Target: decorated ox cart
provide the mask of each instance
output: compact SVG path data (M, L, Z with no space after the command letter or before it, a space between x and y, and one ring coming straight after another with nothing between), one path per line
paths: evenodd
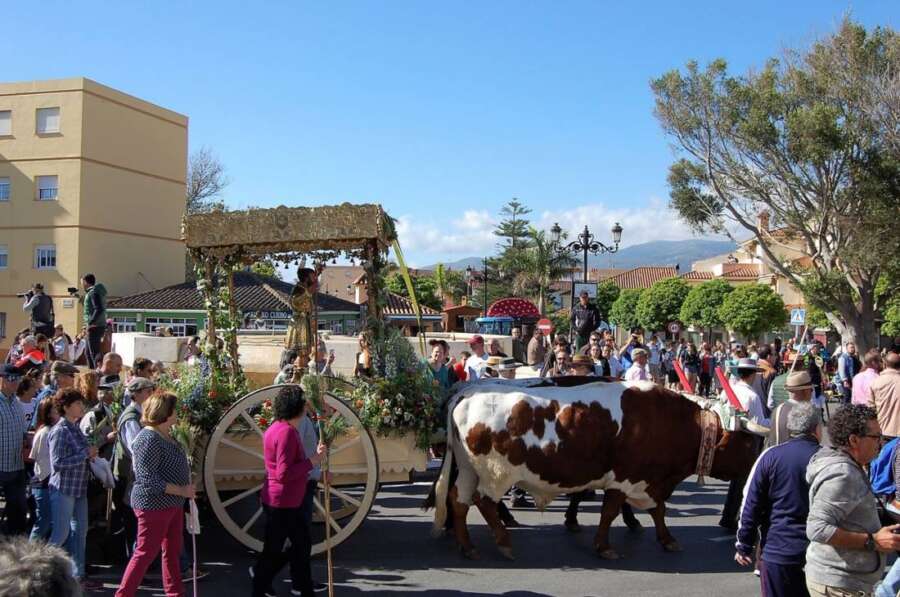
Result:
M363 308L366 344L362 353L366 375L352 382L311 373L293 383L315 382L320 402L318 409L319 431L327 433L330 424L340 429L329 438L327 469L328 488L321 480L314 502L313 554L320 553L345 541L365 521L381 482L408 482L413 471L424 471L429 437L437 424L439 395L410 344L383 325L381 316L385 298L380 284L386 251L393 245L402 263L392 221L378 205L343 205L326 207L261 209L242 212L218 212L186 216L182 234L195 265L198 288L204 296L208 322L204 353L206 371L189 382L181 379L183 399L178 434L194 456L195 468L202 466L202 488L218 521L235 539L251 549L262 550L263 523L258 495L265 478L262 443L263 432L271 422L271 403L282 386L269 386L249 392L239 361L237 333L241 321L232 300L232 273L265 258L286 266L298 266L298 284L291 298L294 314L285 347L315 360L318 339L314 298L310 302L304 292L316 297L315 275L304 283L305 272L320 272L326 263L340 257L363 263L367 280L368 299ZM303 312L303 305L312 303L312 312Z

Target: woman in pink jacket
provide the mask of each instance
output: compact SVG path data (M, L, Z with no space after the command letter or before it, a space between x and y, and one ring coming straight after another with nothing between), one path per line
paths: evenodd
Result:
M314 597L310 566L310 531L301 513L309 473L321 460L326 446L319 444L315 455L308 457L304 454L298 431L299 422L306 414L307 403L299 386L287 385L281 388L273 403L274 422L266 431L263 438L264 456L267 477L261 492L261 499L266 516L264 546L255 566L249 570L253 583L253 597L262 597L276 594L270 583L288 561L292 575L292 594L308 597ZM290 549L284 550L285 540L290 540Z

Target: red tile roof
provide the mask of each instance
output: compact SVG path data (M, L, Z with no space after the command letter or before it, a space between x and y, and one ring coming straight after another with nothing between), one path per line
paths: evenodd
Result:
M642 289L649 288L654 283L663 279L672 278L677 276L677 269L673 266L642 266L624 272L610 278L620 289Z
M588 276L591 281L602 281L620 274L626 272L628 269L618 268L590 268Z
M272 311L290 311L289 298L293 285L282 280L245 271L234 273L235 302L239 312ZM110 300L107 306L112 309L162 310L170 309L183 310L204 310L204 301L193 280L155 290ZM359 305L327 294L318 293L317 302L320 312L344 311L359 312Z
M689 271L681 276L682 279L689 281L704 281L713 279L713 273L709 271Z
M722 277L729 279L757 279L760 273L758 264L724 264Z
M413 309L411 301L407 298L387 291L387 303L384 308L384 315L389 316L415 317L415 313ZM420 312L423 317L433 317L440 318L441 314L437 311L425 305L419 303Z

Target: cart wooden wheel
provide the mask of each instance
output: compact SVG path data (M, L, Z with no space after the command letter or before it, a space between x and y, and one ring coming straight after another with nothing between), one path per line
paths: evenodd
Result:
M204 481L205 491L216 517L226 530L242 544L257 551L261 551L264 532L263 512L258 497L265 475L262 445L262 431L255 417L262 411L264 401L273 400L282 386L270 386L250 393L233 405L223 416L210 436L204 461ZM355 412L342 399L326 393L326 404L335 411L332 416L343 416L349 425L347 433L336 439L330 449L331 496L331 548L339 545L358 529L371 509L378 488L379 466L374 441ZM314 501L312 537L314 555L326 551L325 530L324 486L320 481Z

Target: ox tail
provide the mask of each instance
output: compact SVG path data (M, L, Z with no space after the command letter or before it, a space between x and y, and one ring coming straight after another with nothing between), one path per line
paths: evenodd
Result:
M441 468L440 473L423 505L423 509L435 508L435 513L431 534L434 538L442 536L448 519L448 497L451 486L456 476L454 469L454 448L456 441L455 425L453 418L453 411L458 399L452 399L448 405L447 422L447 440L445 453Z

